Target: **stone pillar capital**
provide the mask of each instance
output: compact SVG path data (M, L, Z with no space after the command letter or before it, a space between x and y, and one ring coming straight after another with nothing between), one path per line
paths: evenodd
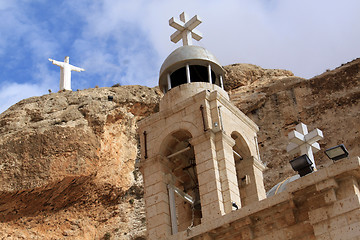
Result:
M236 143L234 139L229 136L223 131L218 131L220 132L215 133L215 141L223 140L223 142L227 144L231 147L233 147L235 144Z
M253 166L255 167L262 172L266 169L265 165L256 158L257 157L252 156L247 158L246 158L242 160L241 161L243 162L242 166L246 167L247 166Z
M215 135L214 133L210 131L207 131L202 134L198 136L193 138L189 141L192 146L198 145L199 144L210 139L214 140L215 139Z

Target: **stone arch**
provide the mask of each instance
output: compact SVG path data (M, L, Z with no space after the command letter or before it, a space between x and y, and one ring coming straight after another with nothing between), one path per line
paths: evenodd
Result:
M234 131L231 133L231 137L235 140L235 145L233 146L234 154L234 158L235 160L241 158L238 155L242 156L241 157L242 159L246 159L252 156L251 151L249 145L245 139L243 138L241 134L236 131ZM238 154L239 155L235 154L238 153Z
M231 136L235 141L235 143L233 147L233 152L235 163L236 172L239 189L241 202L241 206L245 206L246 204L244 200L246 197L246 190L245 186L249 180L249 173L246 173L245 169L247 169L246 164L246 160L250 158L251 158L251 153L250 148L248 144L241 134L236 131L232 132Z
M182 121L180 122L175 122L170 126L163 130L159 136L157 138L159 143L163 143L167 137L168 138L172 133L179 131L187 131L192 137L196 136L201 133L200 132L199 128L198 128L191 122ZM164 153L163 152L163 144L159 144L157 148L155 151L160 154Z
M166 163L170 173L168 186L169 192L169 196L170 210L172 207L177 216L172 216L172 221L176 220L176 226L179 231L183 231L191 226L195 226L201 223L201 218L202 216L199 189L199 185L197 175L194 147L189 143L192 138L192 134L188 130L178 129L179 130L173 131L166 136L161 143L160 151L159 153L167 159ZM171 194L170 191L174 191Z
M181 149L179 148L183 148L186 147L178 144L181 142L186 142L188 143L192 137L192 135L188 130L182 129L177 129L174 131L169 132L171 133L167 133L167 136L162 139L160 145L159 154L163 156L168 156L177 151Z

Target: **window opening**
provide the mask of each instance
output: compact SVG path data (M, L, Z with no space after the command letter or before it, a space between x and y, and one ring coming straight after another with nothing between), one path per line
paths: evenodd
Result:
M191 65L190 68L191 78L191 82L209 82L208 73L208 68L207 66L195 65ZM212 84L215 84L216 78L215 74L212 70L211 72Z
M173 88L179 86L179 85L187 83L186 73L186 69L187 68L183 67L174 72L170 75L171 81L171 87Z
M193 82L208 82L208 69L206 66L196 65L191 65L189 66L190 74L190 81ZM183 67L179 69L170 74L170 78L171 88L173 88L183 84L187 83L186 71L186 67ZM212 84L216 84L216 77L215 73L211 70L211 74Z
M164 150L164 154L170 162L169 166L171 171L173 181L168 184L170 208L172 223L172 230L173 234L177 232L183 231L193 226L200 224L202 215L201 210L201 205L196 167L194 148L189 142L192 136L186 131L179 131L172 134L168 139Z

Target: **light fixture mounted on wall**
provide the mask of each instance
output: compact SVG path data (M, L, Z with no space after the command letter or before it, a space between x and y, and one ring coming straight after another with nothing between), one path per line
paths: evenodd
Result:
M312 166L312 162L306 154L305 154L290 161L290 163L294 171L297 171L301 178L302 177L314 171L314 169Z
M325 150L325 153L331 160L336 161L346 157L348 157L349 154L347 150L343 144L341 144L336 146Z

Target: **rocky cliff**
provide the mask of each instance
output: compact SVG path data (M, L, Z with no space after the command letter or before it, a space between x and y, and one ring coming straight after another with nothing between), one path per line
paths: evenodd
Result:
M0 236L9 239L138 239L144 238L145 220L142 196L143 192L141 174L133 167L138 157L138 139L136 135L136 122L156 110L161 96L157 90L140 86L125 86L121 87L91 89L75 92L62 92L26 99L13 106L0 115L0 192Z
M145 219L142 195L141 175L134 166L139 157L136 121L157 111L158 103L162 95L157 89L139 86L124 86L120 87L90 89L74 92L62 92L26 99L16 104L0 115L0 239L145 239ZM322 149L344 143L352 156L360 155L359 118L359 100L360 58L309 80L296 77L289 71L263 69L257 66L248 64L236 64L225 67L227 74L225 78L226 87L234 104L260 126L259 141L262 160L268 166L265 175L266 189L294 174L288 162L293 157L286 154L287 134L301 121L307 124L311 130L316 127L324 131L324 139L320 141ZM330 163L321 150L315 156L319 168Z
M318 169L331 163L324 153L324 150L342 143L346 146L352 156L360 156L360 72L360 58L332 70L310 79L304 79L292 76L291 72L284 70L264 70L259 72L259 67L251 65L237 65L227 66L228 82L239 82L228 86L229 94L232 102L261 128L258 137L262 160L267 166L264 182L267 190L277 182L281 181L294 174L288 161L294 159L285 151L288 143L287 136L290 131L294 130L295 126L300 122L307 124L310 131L315 128L322 129L325 138L319 141L322 150L315 154L315 158ZM246 75L252 76L253 81L244 80ZM234 68L239 70L234 72Z

